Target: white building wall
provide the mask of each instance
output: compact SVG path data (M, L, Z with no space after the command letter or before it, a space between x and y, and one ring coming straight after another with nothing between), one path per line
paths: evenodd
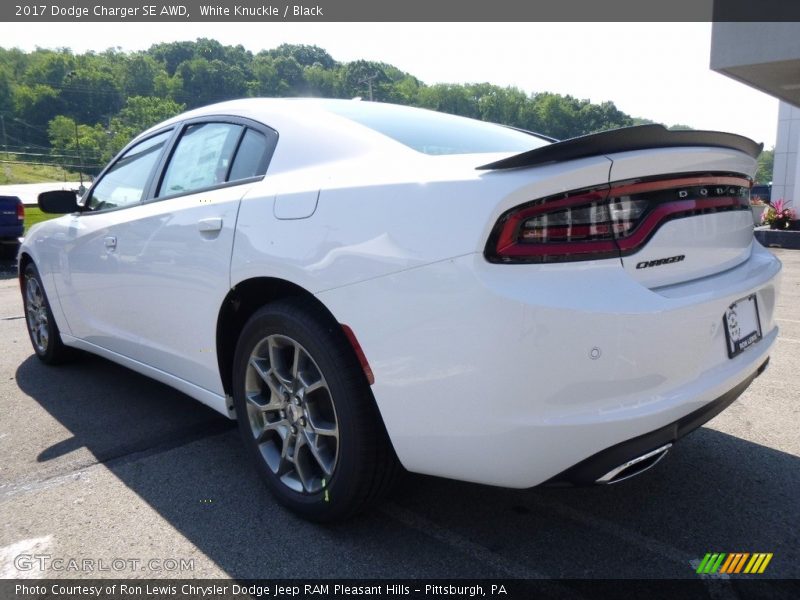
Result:
M795 209L800 210L800 108L794 106L785 102L781 102L779 109L777 137L776 141L771 202L783 197Z

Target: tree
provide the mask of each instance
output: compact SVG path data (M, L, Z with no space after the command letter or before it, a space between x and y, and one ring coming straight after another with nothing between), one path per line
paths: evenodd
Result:
M163 121L180 113L185 109L185 105L177 103L171 100L153 97L137 97L128 98L125 107L111 120L108 134L111 139L107 150L109 154L114 154L123 148L130 140L141 132Z
M109 118L119 110L123 104L123 95L113 75L108 70L86 69L79 69L70 72L65 76L61 93L64 113L83 123L90 123Z
M303 45L283 44L268 52L271 57L292 57L300 66L307 67L318 66L326 70L333 70L337 65L336 61L325 50L314 45Z
M265 53L257 55L252 64L252 69L254 80L252 83L251 88L253 95L260 96L280 96L282 89L281 82L274 64L274 59Z
M110 139L105 129L100 124L92 126L83 124L77 124L73 119L60 115L50 121L48 128L52 150L57 163L71 165L79 165L82 170L92 173L98 172L111 156Z
M335 71L326 69L318 64L314 65L304 67L303 72L303 77L305 84L303 94L318 97L335 97L336 84Z
M370 89L373 100L386 101L390 96L391 80L386 72L387 65L371 61L360 60L347 63L338 73L339 92L342 97L357 97L370 98Z
M0 63L0 114L10 114L13 106L12 77L9 69Z
M422 88L419 93L418 100L420 106L443 112L462 116L477 117L479 113L478 108L464 86L460 85L446 84L438 84Z
M143 53L140 53L132 56L123 63L122 84L122 89L125 96L149 96L154 94L156 90L156 81L159 76L167 76L166 72L163 66L156 61L153 57Z
M38 49L30 54L23 80L26 84L33 86L38 85L45 85L55 88L60 88L67 74L76 68L75 58L69 50L55 51Z
M186 103L187 107L195 107L244 96L247 90L247 83L243 71L238 67L229 65L222 61L217 59L209 61L203 58L195 58L180 64L176 72L182 81L182 93L176 99Z
M62 111L63 106L60 101L58 91L46 85L37 84L35 85L18 85L13 88L13 101L14 111L11 120L19 126L17 130L21 141L27 142L23 145L35 145L44 146L48 144L47 127L48 122Z
M278 84L275 90L275 96L295 96L303 90L305 81L303 69L296 59L290 56L278 56L273 59L272 63L276 73Z
M578 107L573 97L549 93L540 93L533 97L535 117L539 128L535 131L559 139L566 139L579 135L580 128L575 126L578 119Z
M164 43L153 45L147 52L152 57L163 64L169 76L173 76L181 64L194 58L195 54L195 42L183 41L185 42L178 42Z
M587 100L582 100L578 115L578 124L580 135L616 128L631 126L634 122L628 115L617 109L613 102L604 102L600 104L593 104Z
M755 178L756 183L771 183L773 179L774 163L774 148L770 150L763 150L757 160L758 166Z

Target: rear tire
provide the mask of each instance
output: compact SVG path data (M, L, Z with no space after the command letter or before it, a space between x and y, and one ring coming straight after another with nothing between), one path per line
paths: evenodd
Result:
M64 346L40 277L34 263L30 263L24 268L23 297L23 303L27 327L33 348L38 358L47 364L60 364L70 357L70 349Z
M327 522L345 519L363 511L382 497L396 478L399 466L365 376L340 327L322 314L311 302L294 299L270 304L257 311L245 325L236 348L233 373L233 396L242 438L260 474L275 497L280 503L309 520Z

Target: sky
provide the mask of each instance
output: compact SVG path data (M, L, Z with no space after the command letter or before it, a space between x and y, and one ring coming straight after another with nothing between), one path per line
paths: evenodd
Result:
M241 44L254 53L286 43L318 45L340 62L363 59L389 63L429 84L487 82L502 86L516 86L527 93L549 91L597 102L610 101L627 114L666 123L738 133L764 143L766 148L774 147L777 127L778 99L709 70L711 23L214 23L74 23L26 23L24 27L4 27L0 46L24 49L70 47L76 52L101 51L113 47L128 51L145 49L154 43L195 39L199 37L214 38L224 44Z

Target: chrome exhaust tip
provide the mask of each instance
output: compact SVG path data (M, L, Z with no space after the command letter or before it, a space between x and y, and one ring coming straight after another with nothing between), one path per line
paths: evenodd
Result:
M617 483L625 480L644 472L656 465L667 453L673 444L669 443L628 461L616 467L598 479L594 483L606 485Z

